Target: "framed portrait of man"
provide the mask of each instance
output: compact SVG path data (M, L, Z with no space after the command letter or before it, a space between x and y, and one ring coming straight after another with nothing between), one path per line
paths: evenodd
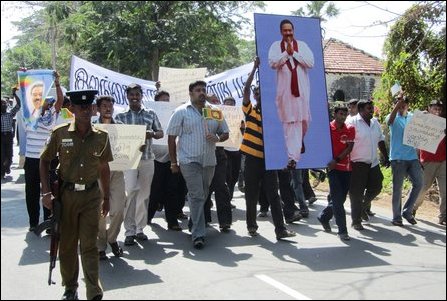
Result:
M259 79L262 102L263 129L265 160L267 169L271 170L294 166L298 168L314 168L325 167L332 157L332 148L330 139L328 105L324 67L320 19L314 18L261 14L255 14L255 27L257 54L260 59Z

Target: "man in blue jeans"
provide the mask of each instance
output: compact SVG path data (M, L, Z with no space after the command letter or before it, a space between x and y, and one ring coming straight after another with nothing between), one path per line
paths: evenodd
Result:
M401 91L395 100L395 106L392 112L386 118L386 122L390 129L390 156L392 172L393 191L392 198L392 205L393 215L392 224L396 226L403 226L402 217L404 217L409 223L413 225L417 223L412 213L415 203L423 185L423 179L421 166L419 162L417 153L415 148L403 144L403 140L404 130L407 124L412 119L412 113L408 111L408 101ZM403 212L401 202L403 181L407 176L412 184L410 193L404 205Z
M346 225L346 214L344 209L344 205L350 186L351 169L350 154L354 146L355 130L353 126L344 124L349 110L345 107L338 106L334 108L334 119L330 124L330 129L333 153L333 158L328 164L328 171L331 198L329 204L320 214L317 219L319 220L326 232L331 232L329 221L334 214L338 228L338 236L343 240L350 240Z

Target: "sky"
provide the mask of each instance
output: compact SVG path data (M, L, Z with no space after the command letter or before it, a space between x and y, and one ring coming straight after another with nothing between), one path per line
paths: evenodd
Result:
M321 25L325 28L325 39L334 38L340 40L379 58L383 58L382 51L384 41L387 33L394 22L389 21L394 19L402 14L413 4L418 1L336 1L335 6L340 9L340 14L336 18L330 19ZM1 49L4 50L8 43L14 45L13 35L17 35L17 29L11 23L11 21L17 21L30 15L33 11L23 8L5 9L12 6L17 6L19 1L1 1ZM263 13L285 15L290 15L290 11L295 10L305 5L305 1L265 1L267 5L265 11L259 10L256 12ZM248 15L253 21L253 13ZM387 22L386 25L380 24L380 22Z
M383 58L382 51L383 45L387 34L394 21L389 21L396 19L415 3L419 1L334 1L335 5L340 11L338 16L329 20L321 24L325 31L324 39L334 38L349 44L370 54L379 58ZM265 13L283 15L291 15L290 12L295 10L306 5L301 1L296 1L292 2L288 1L265 1L267 5L265 12L259 11L261 13ZM380 24L382 22L388 22L386 25Z

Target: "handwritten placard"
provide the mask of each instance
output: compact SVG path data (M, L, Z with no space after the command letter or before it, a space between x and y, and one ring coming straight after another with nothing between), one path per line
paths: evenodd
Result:
M224 118L228 126L230 132L229 139L221 143L216 144L219 146L228 147L233 147L239 149L242 141L242 134L240 130L241 122L245 119L242 110L240 106L228 106L222 105L218 107L222 110Z
M404 131L403 142L405 144L423 150L427 151L431 153L435 153L440 142L445 136L444 130L446 129L446 119L429 113L426 113L416 110L413 116L407 125Z
M117 171L122 171L137 168L141 158L142 153L139 149L145 142L146 130L146 126L142 125L109 124L95 124L95 127L102 129L108 132L111 147L114 160L115 161L109 162L110 170Z
M179 104L183 103L189 100L189 89L188 91L189 84L197 80L204 80L206 72L206 68L198 68L184 69L163 67L159 67L159 79L161 83L161 89L164 90L169 91L170 95L170 101Z

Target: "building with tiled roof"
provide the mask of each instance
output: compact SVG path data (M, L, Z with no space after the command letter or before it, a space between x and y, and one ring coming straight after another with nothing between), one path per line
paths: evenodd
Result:
M365 99L370 98L376 86L380 83L381 75L384 70L383 63L380 59L350 45L341 41L332 38L324 41L324 59L328 97L329 101L347 101L352 98Z

